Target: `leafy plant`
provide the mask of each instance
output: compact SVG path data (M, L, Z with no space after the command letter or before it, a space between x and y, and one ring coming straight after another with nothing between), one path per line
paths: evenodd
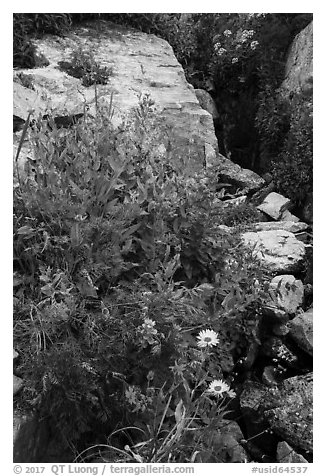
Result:
M96 118L87 114L68 130L50 128L42 121L30 131L35 158L32 170L23 173L14 191L15 347L23 354L19 369L25 380L24 403L49 422L66 446L72 448L74 457L90 446L107 444L108 435L118 429L122 432L109 444L119 448L119 455L137 455L144 461L178 461L182 458L194 461L203 448L216 412L218 420L223 418L223 403L210 400L206 393L212 382L224 379L232 368L231 361L242 353L255 337L255 328L264 294L265 271L243 247L239 235L226 232L218 226L226 220L222 207L214 198L219 173L213 169L204 170L193 177L186 177L161 145L167 138L166 131L155 126L154 102L145 94L130 118L114 131L104 109L99 106ZM196 336L209 327L221 340L209 353L199 348ZM128 451L122 448L123 439L137 438ZM134 438L130 432L123 437L124 426L138 427ZM190 428L195 425L197 437L189 440ZM133 391L138 407L129 406Z
M95 60L93 52L90 50L87 51L81 47L79 47L71 53L70 61L61 61L59 64L63 70L72 76L82 80L82 84L87 87L96 84L107 84L109 78L112 74L112 68L105 67L101 67L99 63Z
M301 94L292 99L290 107L291 116L290 123L290 127L279 155L275 157L272 163L272 168L273 176L279 191L291 199L295 205L302 205L307 196L312 193L313 183L313 129L312 102L307 101Z

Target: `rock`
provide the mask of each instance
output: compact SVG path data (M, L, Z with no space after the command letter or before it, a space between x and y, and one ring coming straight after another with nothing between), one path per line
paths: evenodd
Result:
M277 441L274 435L273 435L268 432L269 426L268 422L263 416L261 409L261 403L265 395L267 395L270 388L256 381L247 380L244 384L242 392L240 396L240 408L246 430L246 437L249 442L253 441L263 452L270 454L274 447L276 448Z
M244 436L238 424L234 421L222 419L217 428L212 430L212 432L209 436L207 443L208 450L200 451L199 456L202 462L228 463L244 463L248 462L248 456L245 450L241 445L240 442L244 441Z
M13 360L15 360L19 355L15 349L13 349Z
M296 342L299 347L307 353L312 356L313 354L313 309L310 310L298 315L292 320L289 323L289 334L292 339Z
M34 110L34 116L38 116L38 114L45 112L46 108L46 103L41 99L41 95L34 91L30 89L26 88L17 82L13 82L13 114L22 120L26 121L30 110Z
M202 89L195 89L195 93L199 103L202 108L211 114L213 120L216 120L219 116L216 106L216 105L211 95L206 91Z
M13 376L13 395L17 394L22 388L23 386L23 379L14 375Z
M269 287L269 293L271 296L271 300L267 303L268 313L271 314L275 308L275 317L279 316L276 311L280 310L284 311L288 315L295 314L298 308L302 305L304 297L304 286L301 280L297 280L293 275L280 275L273 278Z
M270 270L277 273L288 273L295 272L303 268L303 260L305 256L305 245L301 241L297 240L294 234L285 230L267 230L269 231L247 232L242 235L242 239L245 245L249 247L253 250L253 254Z
M113 68L108 84L97 84L97 103L102 106L109 107L111 99L114 111L112 121L114 126L118 126L127 117L132 113L139 103L139 96L148 93L155 104L155 123L151 127L157 137L157 141L161 141L169 152L167 155L186 175L202 169L206 162L207 143L210 147L209 154L209 164L217 162L218 146L211 114L200 106L193 87L187 83L183 69L176 59L171 46L163 39L133 29L129 29L106 21L101 21L74 28L63 37L48 35L35 41L36 48L50 61L48 66L31 70L21 70L22 73L31 75L34 87L39 96L45 97L48 109L53 110L55 116L77 115L83 112L83 107L87 105L91 114L96 113L94 87L87 87L82 84L81 80L70 76L59 68L59 63L69 60L71 52L81 46L87 50L91 49L94 53L95 59L100 65ZM32 100L27 103L30 108ZM33 91L28 92L35 95Z
M306 223L300 222L282 221L279 221L275 222L261 222L255 223L252 227L255 231L260 231L283 230L288 231L295 234L295 233L303 231L307 229L308 225Z
M263 212L269 216L277 220L281 219L283 212L289 208L291 201L283 196L275 192L270 192L264 200L261 205L257 206L257 209Z
M247 381L244 385L243 391L240 397L240 407L249 431L252 435L252 429L256 432L260 429L262 432L268 423L276 434L296 449L301 449L312 453L312 399L313 395L312 388L312 373L301 376L292 377L285 380L276 387L271 388L253 381ZM272 450L272 442L270 442L269 450ZM269 442L264 441L264 446ZM265 441L268 435L264 435Z
M284 97L289 97L290 93L307 92L312 89L313 67L313 22L312 22L297 35L292 43L288 53L285 69L285 78L280 87L280 91Z
M294 223L296 222L300 222L300 219L294 215L288 210L287 209L283 211L280 217L280 220L286 222L286 221Z
M259 175L252 171L248 169L243 169L237 164L235 164L230 160L219 154L219 173L220 177L223 182L225 181L235 185L241 188L246 192L252 191L251 192L255 191L259 189L263 186L265 182Z
M312 373L301 376L298 376L287 379L276 388L270 389L268 397L267 395L261 405L264 410L264 415L268 420L273 430L293 447L311 452L313 451L313 414L312 410L313 392L313 388Z
M277 450L277 462L280 463L308 463L308 461L301 455L294 451L292 447L287 443L285 441L278 443Z

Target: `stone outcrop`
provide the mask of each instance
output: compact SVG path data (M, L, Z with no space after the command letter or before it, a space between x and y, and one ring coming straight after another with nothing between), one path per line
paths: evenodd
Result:
M280 88L281 92L284 96L288 97L291 92L303 92L307 93L312 92L313 66L313 22L312 22L296 36L289 50L285 70L285 78Z
M305 245L295 237L293 233L283 230L268 230L270 231L247 232L242 235L242 239L245 245L252 249L255 256L272 271L279 273L290 273L298 271L302 267L303 259L305 255Z
M156 113L155 133L161 133L161 139L166 149L171 151L172 158L185 172L201 169L206 162L206 145L210 146L210 153L214 152L216 161L218 146L213 124L212 115L201 107L196 97L194 88L186 81L183 69L176 59L170 45L161 38L106 22L97 23L75 29L64 37L48 36L34 41L37 49L50 62L47 67L18 71L32 78L35 91L23 90L22 95L31 95L26 107L32 107L36 103L35 98L42 98L42 114L52 110L55 116L83 113L85 104L93 114L95 110L95 103L109 107L112 98L113 110L113 122L116 126L138 105L140 94L148 93L155 103ZM107 84L96 86L96 98L94 86L87 87L83 86L81 80L71 76L60 69L59 62L68 61L72 52L80 47L92 52L96 61L102 66L112 68L112 73ZM27 108L21 113L25 118ZM14 86L21 91L22 85ZM210 156L210 163L215 159Z
M313 354L313 308L304 313L298 314L295 318L290 321L289 326L289 334L299 347L307 353L312 356Z

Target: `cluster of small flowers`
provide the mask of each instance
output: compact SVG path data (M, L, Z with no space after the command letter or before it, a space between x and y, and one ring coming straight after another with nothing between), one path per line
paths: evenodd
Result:
M232 32L229 30L225 30L223 33L223 35L227 37L232 35Z
M140 339L139 343L142 348L147 347L147 344L152 345L158 342L157 341L155 337L157 337L158 332L156 328L155 329L156 322L148 318L145 318L143 324L137 328Z
M218 55L220 56L224 55L227 51L225 48L220 48L217 52Z
M248 16L249 19L256 17L257 18L261 17L265 17L267 15L264 13L249 13Z
M257 41L252 41L250 45L250 48L253 50L255 50L259 44L259 42Z
M125 391L125 395L126 399L131 406L133 406L132 412L144 412L152 402L152 398L150 396L142 394L140 389L138 387L134 386L129 386Z
M248 39L252 38L255 33L255 31L253 30L243 30L241 34L240 39L239 38L240 43L245 43Z
M231 61L233 65L234 64L238 62L238 57L233 57Z

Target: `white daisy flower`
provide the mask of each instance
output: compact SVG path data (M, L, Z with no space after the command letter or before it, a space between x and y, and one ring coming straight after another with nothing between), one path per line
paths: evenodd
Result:
M229 392L230 390L230 388L228 384L221 380L213 380L210 384L208 389L207 392L216 396L222 395L225 392Z
M197 345L202 348L215 346L215 345L219 343L219 339L217 337L217 333L212 330L202 330L197 337L198 341Z

